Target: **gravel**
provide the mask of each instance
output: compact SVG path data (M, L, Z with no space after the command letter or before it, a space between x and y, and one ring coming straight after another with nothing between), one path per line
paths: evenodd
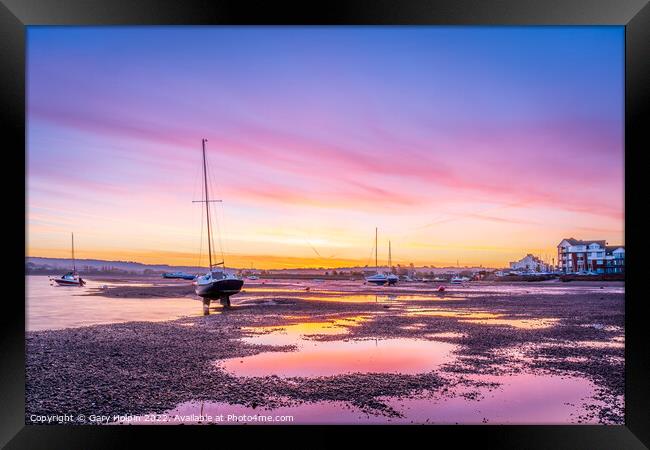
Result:
M473 388L466 395L475 397L485 384L470 380L464 375L526 372L577 376L590 379L597 387L593 403L578 421L596 420L609 424L623 424L624 364L624 346L607 346L624 334L624 295L620 293L545 295L474 296L463 300L439 298L430 300L351 303L300 299L306 292L248 294L243 303L228 310L214 307L210 316L189 317L166 322L134 322L58 330L28 332L26 338L26 417L35 414L133 415L164 412L181 403L196 400L223 402L255 407L273 407L304 402L344 401L368 413L393 417L401 415L382 399L434 393L451 396L452 387L460 384ZM296 351L294 346L255 345L241 339L248 334L241 327L262 326L281 326L300 322L330 320L364 314L371 318L349 327L344 339L405 337L449 342L458 345L454 361L437 371L417 374L359 373L319 377L236 377L214 365L215 360L246 356L268 351ZM478 311L500 314L499 319L556 319L557 323L547 328L529 329L473 323L451 317L404 314L414 306L467 312ZM105 291L104 296L124 295L153 288L119 286ZM310 335L313 340L339 340L341 335ZM171 289L177 294L188 286L161 287L155 294L163 295L162 289ZM576 341L593 341L604 346L575 345ZM433 337L433 333L453 333Z

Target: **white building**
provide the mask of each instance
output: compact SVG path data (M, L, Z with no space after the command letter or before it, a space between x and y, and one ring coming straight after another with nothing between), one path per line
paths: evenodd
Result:
M621 245L617 246L608 246L605 240L584 241L571 238L565 238L558 245L558 264L561 271L565 273L575 273L588 271L598 273L624 273L625 261L625 247Z
M513 270L521 270L529 272L546 272L550 270L549 265L543 262L540 258L535 256L531 254L527 254L525 257L518 261L510 262L510 268Z

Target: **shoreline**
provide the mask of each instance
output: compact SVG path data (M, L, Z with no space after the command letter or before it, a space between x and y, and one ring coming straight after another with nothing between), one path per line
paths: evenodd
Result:
M354 287L354 293L362 295L392 295L415 294L440 295L438 289L441 285L446 289L447 295L461 295L466 292L473 292L472 287L492 287L496 290L509 286L528 287L581 287L598 288L619 287L624 288L626 282L620 281L588 281L582 280L567 282L562 282L558 280L540 281L535 282L523 281L502 282L482 281L469 282L463 285L452 285L447 282L418 282L400 283L395 286L375 286L356 281L345 280L344 282ZM121 277L116 279L92 277L88 280L100 282L128 282L141 283L145 281L151 285L131 285L112 286L108 285L104 288L90 288L82 295L118 298L170 298L191 296L198 299L194 292L191 282L186 280L132 279ZM293 296L303 295L306 291L313 295L319 295L324 291L311 280L293 279L289 280L260 280L253 283L245 283L240 294L256 295L256 290L279 288L286 288L288 284L296 288L292 291L284 293ZM302 292L300 286L304 286ZM231 298L237 298L237 294Z
M293 291L277 293L270 282L259 286L259 293L249 289L229 311L213 305L210 316L194 316L160 322L131 322L56 330L27 332L26 381L27 385L26 416L73 411L77 413L115 415L162 413L184 402L199 400L238 404L256 408L271 408L291 404L342 401L368 414L399 418L401 413L383 398L412 398L427 393L444 397L460 386L479 397L486 384L471 376L501 376L515 373L550 374L587 379L595 385L594 403L605 403L575 421L617 424L623 422L624 345L610 346L614 339L624 339L624 293L518 294L464 296L462 290L441 298L420 290L416 300L409 300L412 289L397 289L396 298L374 302L333 301L331 293L293 286ZM359 373L311 377L286 377L270 374L260 377L240 377L216 367L213 362L265 353L297 351L295 346L250 344L251 327L285 327L300 323L331 321L367 315L370 319L344 326L346 334L315 334L307 337L315 343L364 340L414 339L455 344L454 361L429 372L411 374ZM412 315L412 308L449 310L462 314L482 312L498 317L493 325L467 320L463 315ZM353 294L390 296L389 288L381 292L373 287L359 286ZM528 328L532 324L547 320L553 325ZM122 285L107 289L119 293L126 293ZM592 342L593 346L578 346L575 342ZM173 286L175 292L188 286ZM137 286L128 289L153 289Z

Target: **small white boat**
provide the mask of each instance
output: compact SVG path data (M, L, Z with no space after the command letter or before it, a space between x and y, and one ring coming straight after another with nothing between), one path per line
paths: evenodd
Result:
M80 287L85 285L85 281L80 277L76 271L76 267L74 253L74 235L72 232L72 252L73 270L60 277L50 277L50 281L54 282L60 286L75 286Z
M247 277L250 280L258 280L259 278L259 277L255 275L251 275Z
M377 229L376 227L375 246L375 258L376 274L366 277L365 280L368 283L379 285L384 285L388 283L388 276L385 274L379 272L378 262L377 243Z
M460 284L464 283L467 279L463 277L455 276L451 278L450 283L453 284Z
M51 277L50 280L55 282L60 286L81 286L85 285L85 281L81 279L81 278L77 273L73 271L59 277Z

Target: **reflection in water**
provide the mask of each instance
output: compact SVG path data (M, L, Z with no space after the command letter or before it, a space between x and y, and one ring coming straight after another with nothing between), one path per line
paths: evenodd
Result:
M500 317L502 315L481 311L466 311L468 310L461 311L440 309L428 308L407 308L406 316L423 316L446 317L461 318L484 319Z
M352 303L378 303L385 302L390 303L406 301L429 301L441 298L445 300L464 300L466 297L448 296L439 295L436 293L431 293L416 295L390 294L350 294L341 292L337 293L329 292L323 292L318 295L299 296L302 300L335 302Z
M300 376L323 376L359 372L418 373L430 371L445 363L450 362L455 346L447 343L425 340L399 338L362 340L345 339L333 341L320 341L308 339L309 335L339 335L347 333L346 326L356 326L368 317L356 316L327 322L307 322L281 327L268 327L250 328L246 331L255 330L258 334L245 338L248 343L274 345L297 345L297 351L281 352L266 352L246 357L218 360L216 365L237 376L264 376L273 374L285 377Z
M502 314L491 313L483 311L461 311L430 308L421 308L407 307L406 317L407 316L453 317L468 323L499 326L507 326L524 329L537 329L550 327L556 325L559 321L558 319L544 318L537 319L529 318L516 319L508 318L503 318Z
M527 283L488 282L490 283L475 282L467 283L461 286L445 285L445 292L438 292L438 285L430 283L400 283L392 287L363 285L358 281L327 281L315 282L310 279L299 283L282 283L274 281L272 286L265 287L259 283L254 284L247 281L245 289L249 292L290 293L294 294L301 291L307 291L312 294L319 294L310 299L326 301L373 301L376 294L381 299L385 299L387 295L396 295L399 300L441 299L450 300L481 296L557 295L567 295L591 293L607 294L616 293L624 293L625 289L623 284L607 284L601 287L597 282L592 285L577 285L569 283L552 282L535 284ZM374 294L365 294L366 300L357 295L360 289Z
M565 376L523 374L499 376L469 376L474 380L501 382L499 387L491 390L486 388L480 390L482 396L476 401L469 401L464 397L460 396L432 399L389 399L388 403L405 414L408 420L416 423L461 424L555 424L576 423L579 416L588 413L583 403L587 402L591 405L602 403L590 398L594 393L596 387L587 379ZM595 417L590 423L598 423Z
M203 423L222 424L245 423L250 424L275 423L298 424L382 424L386 423L447 424L559 424L576 423L581 415L588 413L584 405L586 399L591 405L601 403L590 398L596 388L588 380L565 376L540 376L528 374L501 376L470 376L472 380L502 383L498 388L478 388L479 395L468 398L462 395L469 389L460 387L445 395L435 394L425 398L408 398L400 399L388 397L380 399L402 414L404 417L390 417L366 413L351 405L336 401L319 401L269 409L262 407L255 408L219 402L189 402L183 403L165 413L169 424L185 423L190 424ZM598 423L595 418L585 423Z
M28 331L69 328L99 324L118 323L133 321L164 321L186 316L201 316L201 302L190 297L172 298L114 298L85 295L93 288L98 288L107 283L87 280L87 286L83 288L55 287L50 285L47 276L26 276L26 327Z
M346 334L348 332L346 327L353 326L357 326L363 321L368 320L369 316L364 315L335 319L329 321L319 322L302 322L290 325L276 326L246 327L242 327L242 331L253 333L253 335L242 339L253 344L261 343L275 345L292 345L297 343L302 337L315 334L326 335Z
M538 329L547 328L555 325L560 321L557 319L487 319L489 320L481 319L469 319L465 320L463 319L464 322L480 324L486 325L507 326L524 329Z
M434 339L437 338L461 338L465 337L465 334L461 333L453 332L440 332L438 333L432 333L424 335L426 337Z
M311 342L302 344L297 352L267 352L247 357L223 360L218 362L219 366L237 376L256 376L277 375L285 377L302 376L324 376L358 372L391 373L418 373L432 371L442 364L450 361L454 345L435 341L393 338L391 339Z

